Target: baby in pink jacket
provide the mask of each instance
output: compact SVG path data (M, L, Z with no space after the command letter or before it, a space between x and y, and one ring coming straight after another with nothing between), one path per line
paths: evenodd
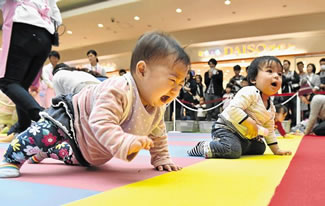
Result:
M95 166L104 164L114 157L127 161L131 161L141 149L149 150L151 155L151 164L158 170L176 171L182 169L172 162L168 150L166 129L163 117L166 105L176 98L183 84L190 65L189 57L176 41L167 35L153 31L140 37L132 54L131 63L131 74L110 78L99 84L87 86L78 93L73 95L65 95L53 99L51 109L41 113L42 119L32 124L28 129L21 133L12 141L4 155L4 159L0 166L0 177L16 177L20 175L19 169L27 159L31 158L31 162L38 163L43 159L49 157L61 160L68 164L79 164L85 166Z

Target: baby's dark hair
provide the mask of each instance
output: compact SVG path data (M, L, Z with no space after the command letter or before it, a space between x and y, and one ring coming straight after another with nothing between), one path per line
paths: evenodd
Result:
M226 89L227 88L233 89L233 84L229 83L227 83L226 85Z
M137 63L142 60L149 64L150 63L169 56L176 56L174 63L181 62L185 64L186 66L190 65L190 59L184 50L178 43L177 41L166 34L159 32L150 32L141 36L138 40L134 49L132 53L130 69L132 74L135 71Z
M283 70L283 67L280 60L277 58L273 56L262 56L254 59L250 65L248 71L247 78L249 85L254 85L252 82L256 80L256 77L258 73L258 70L262 69L265 65L270 66L274 62L280 65Z
M287 114L288 112L288 110L286 106L279 104L277 105L275 105L275 107L276 113L280 113Z

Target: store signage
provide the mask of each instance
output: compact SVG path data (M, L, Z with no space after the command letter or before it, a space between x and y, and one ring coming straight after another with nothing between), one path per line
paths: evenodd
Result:
M203 50L199 50L198 52L198 56L201 57L235 57L233 56L239 57L256 56L260 54L266 55L267 54L282 53L291 53L295 51L296 47L295 45L288 43L282 43L278 44L274 43L252 43L248 44L244 44L231 46L226 46L214 48Z

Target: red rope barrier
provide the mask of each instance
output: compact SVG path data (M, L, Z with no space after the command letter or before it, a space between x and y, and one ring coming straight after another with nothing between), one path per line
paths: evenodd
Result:
M296 93L285 93L281 94L276 94L272 96L292 96ZM323 92L314 92L312 93L319 94L325 94L325 91L321 91Z
M205 104L209 104L222 101L227 98L218 98L213 100L205 102L203 103ZM277 94L271 96L292 96L296 93L283 93L281 94ZM179 100L183 103L186 104L193 105L193 103L183 100ZM325 94L325 91L321 91L323 92L313 92L316 94Z

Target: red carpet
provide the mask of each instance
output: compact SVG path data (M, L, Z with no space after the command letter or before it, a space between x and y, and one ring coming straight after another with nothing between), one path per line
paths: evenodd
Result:
M299 147L286 172L280 184L277 188L269 206L312 206L325 205L325 137L309 136L305 136L302 140Z

